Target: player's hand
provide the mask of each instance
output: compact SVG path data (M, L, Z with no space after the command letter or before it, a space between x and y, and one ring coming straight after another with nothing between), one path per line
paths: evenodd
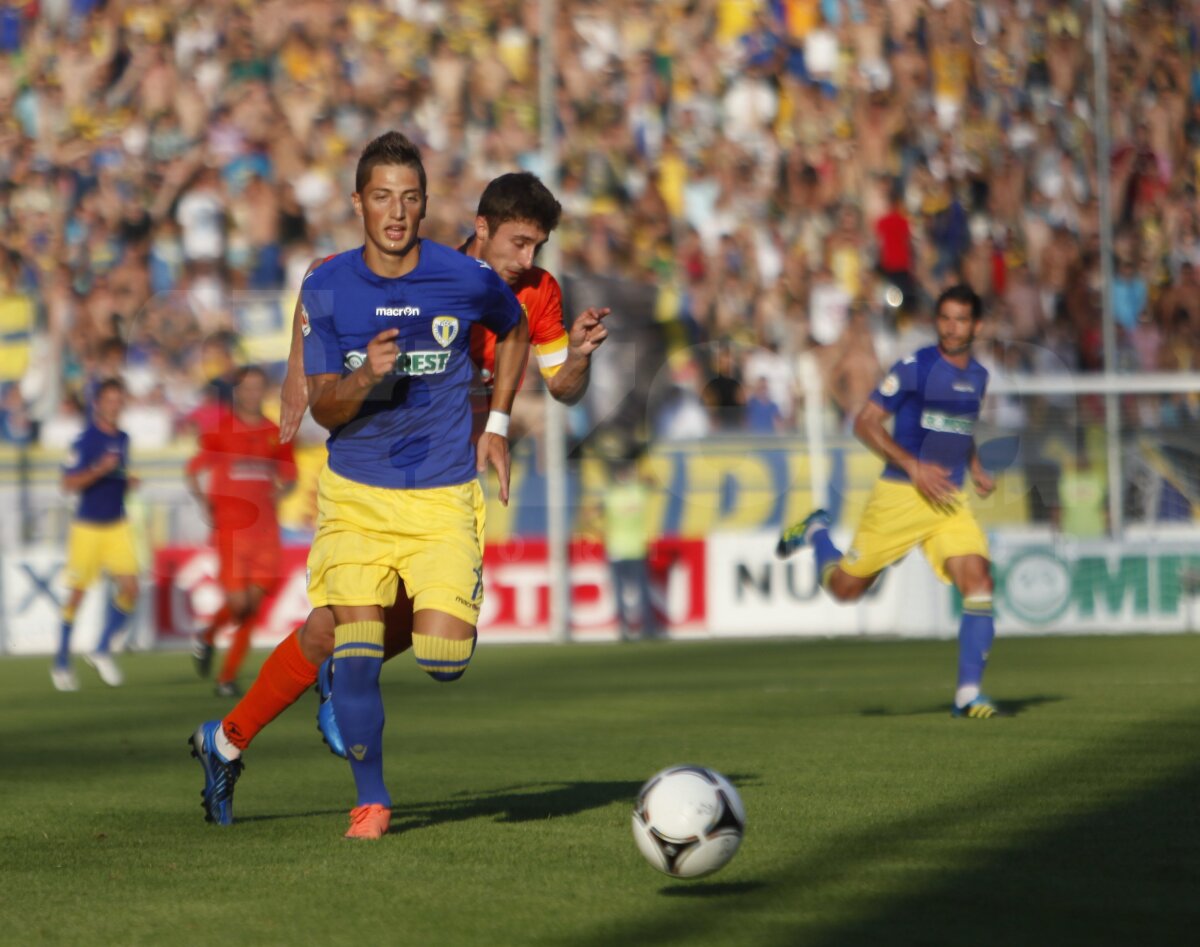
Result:
M289 443L296 434L308 405L307 382L303 371L294 371L289 364L283 383L281 393L280 443Z
M482 475L486 472L488 464L495 468L499 479L499 497L503 506L507 506L509 497L510 461L508 438L486 431L479 438L477 446L477 472Z
M957 489L951 478L947 469L937 464L917 461L915 472L912 476L912 481L918 492L936 507L947 511L954 508Z
M121 465L121 454L117 451L107 451L93 464L92 469L98 476L102 477L115 470Z
M973 464L971 468L971 474L976 492L981 498L985 498L991 494L995 489L996 485L995 481L983 466L978 464Z
M607 337L607 330L602 321L612 310L607 307L600 308L592 307L582 312L574 321L568 335L568 347L581 356L590 356L603 342Z
M395 370L396 360L399 354L399 347L396 340L399 335L399 329L391 328L381 332L372 339L367 347L367 358L361 368L373 385Z

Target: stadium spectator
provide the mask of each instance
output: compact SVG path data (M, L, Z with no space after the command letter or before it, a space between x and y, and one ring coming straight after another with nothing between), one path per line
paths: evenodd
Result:
M904 300L929 299L958 274L1009 304L996 330L1029 341L1065 308L1067 340L1084 369L1101 369L1093 295L1098 214L1088 13L1068 4L945 1L649 4L625 0L604 7L568 0L559 6L557 115L562 134L564 268L637 278L652 272L658 285L674 287L659 316L693 345L732 335L748 345L778 342L789 360L804 346L803 318L825 344L826 320L807 311L826 264L850 299L899 288ZM0 97L10 105L0 148L3 279L39 301L33 349L51 353L69 390L107 337L125 338L132 358L152 349L169 376L188 369L198 340L216 331L262 332L242 290L282 295L312 259L353 244L357 226L335 188L354 162L349 144L402 120L427 154L436 189L424 229L434 239L457 242L473 195L500 171L538 167L535 22L512 0L476 7L379 2L247 7L233 0L13 5L0 24ZM1179 304L1200 320L1193 269L1200 261L1200 86L1192 76L1200 16L1188 5L1114 3L1108 3L1114 213L1121 259L1133 259L1165 336ZM1135 279L1131 294L1114 293L1124 326L1135 328L1142 290ZM162 399L151 384L131 402L155 399L178 422L195 396ZM40 422L55 416L56 398L42 397L31 407Z

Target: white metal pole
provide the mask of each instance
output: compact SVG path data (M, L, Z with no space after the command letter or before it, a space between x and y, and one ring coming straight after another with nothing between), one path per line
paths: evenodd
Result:
M567 502L566 435L566 408L545 392L544 397L546 419L544 441L546 478L547 538L549 577L549 624L552 641L563 642L570 640L569 607L570 599L569 562L569 528ZM542 180L551 191L557 191L559 175L559 159L556 123L556 72L554 60L556 15L556 0L539 0L540 34L538 64L539 112ZM551 239L541 252L541 264L559 278L560 256L556 239Z
M1102 0L1092 0L1092 36L1095 94L1093 123L1095 131L1100 228L1102 329L1104 356L1104 374L1110 381L1117 370L1118 345L1112 305L1113 259L1113 229L1111 191L1111 150L1109 120L1107 43L1107 13ZM1107 456L1108 508L1112 535L1119 537L1123 531L1123 487L1121 457L1120 396L1111 391L1105 394L1105 409Z

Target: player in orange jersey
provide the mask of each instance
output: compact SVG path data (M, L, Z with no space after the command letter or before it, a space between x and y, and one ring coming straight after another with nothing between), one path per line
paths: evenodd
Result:
M540 371L553 398L572 405L586 393L592 354L608 335L602 320L609 314L608 308L588 308L575 319L569 331L563 325L561 288L552 275L533 264L537 252L560 222L561 206L541 181L530 173L504 174L490 182L480 199L472 237L460 249L486 263L509 284L526 311L531 341ZM225 759L236 760L259 731L318 681L318 670L329 657L334 645L334 622L329 608L313 609L305 623L278 646L267 659L247 694L225 718L215 737ZM298 302L295 310L293 340L283 392L281 434L285 442L294 436L307 406L301 345L307 325L303 306ZM395 604L385 612L385 661L411 647L412 605L400 587ZM322 731L334 752L345 755L332 717L328 673L322 675L319 719ZM494 338L485 333L472 337L472 354L478 367L480 380L486 387L494 369Z
M207 629L196 638L194 656L201 677L209 673L214 647L214 636L222 625L232 620L238 625L217 680L216 691L220 696L239 696L236 677L249 643L249 637L263 599L279 581L281 552L276 506L279 497L293 487L296 477L292 446L281 442L279 427L262 414L267 379L263 370L253 366L240 369L234 384L231 406L222 412L211 427L199 437L199 450L186 467L190 490L207 511L220 564L219 582L225 594L225 604ZM201 476L206 474L206 484L201 485Z

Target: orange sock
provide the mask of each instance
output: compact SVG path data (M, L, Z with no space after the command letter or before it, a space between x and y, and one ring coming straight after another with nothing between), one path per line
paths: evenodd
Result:
M248 650L250 641L251 632L258 615L253 615L238 625L234 633L220 672L217 679L219 683L233 682Z
M317 679L318 667L307 660L299 647L299 628L277 646L264 663L257 677L245 695L223 720L223 729L230 741L240 749L245 749L262 728L298 699Z
M209 624L201 634L201 638L204 643L209 645L213 645L217 631L231 620L231 615L227 605L222 605L218 612L214 614Z

